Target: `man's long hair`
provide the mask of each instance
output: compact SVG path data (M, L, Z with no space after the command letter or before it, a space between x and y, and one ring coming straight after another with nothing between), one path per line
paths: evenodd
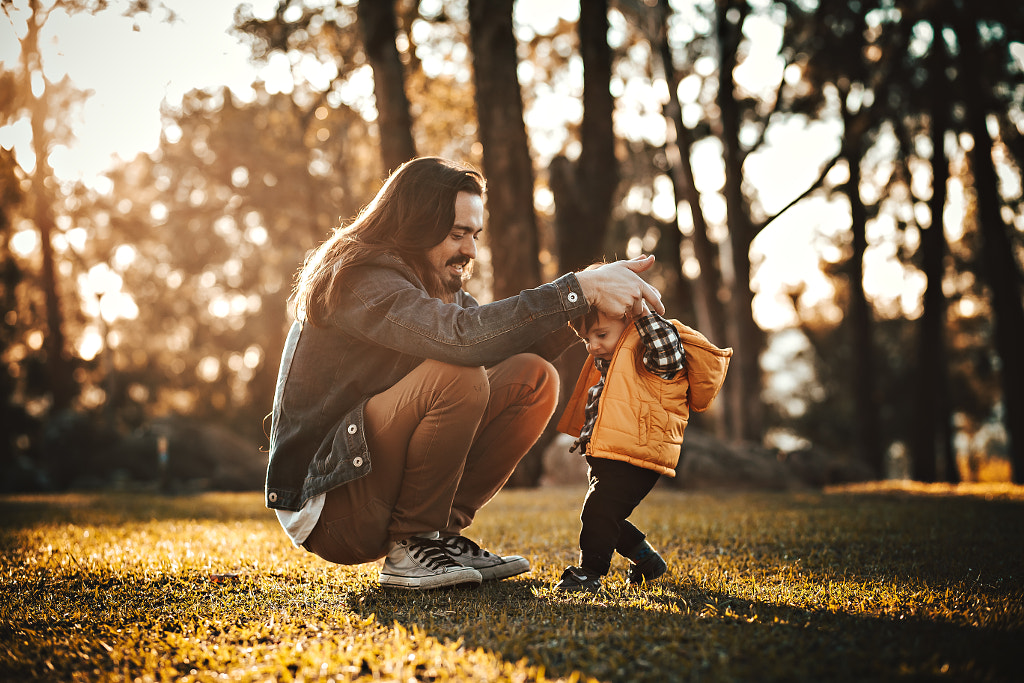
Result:
M440 277L427 261L426 252L446 238L455 223L455 199L461 191L483 196L486 186L483 176L470 166L435 157L419 157L406 162L392 173L373 199L348 226L340 226L307 258L296 279L294 295L298 317L321 327L337 305L346 271L385 253L396 255L412 268L432 296L442 296L445 289Z

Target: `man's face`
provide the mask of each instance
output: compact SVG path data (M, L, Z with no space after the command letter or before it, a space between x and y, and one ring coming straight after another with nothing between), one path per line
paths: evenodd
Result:
M596 358L600 358L607 361L611 359L618 341L629 323L628 318L612 318L599 311L596 322L591 326L581 331L580 335L586 345L588 353Z
M427 259L439 275L441 280L452 293L461 289L464 280L468 278L471 271L471 263L477 254L477 241L483 229L484 213L482 197L468 192L459 192L456 198L454 224L445 239L427 251Z

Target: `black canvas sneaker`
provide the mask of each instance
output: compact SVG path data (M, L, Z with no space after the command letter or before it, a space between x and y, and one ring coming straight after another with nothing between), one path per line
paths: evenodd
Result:
M578 592L583 591L593 593L598 593L601 589L601 584L600 577L589 570L582 567L570 566L564 570L559 582L555 586L556 590L571 592Z

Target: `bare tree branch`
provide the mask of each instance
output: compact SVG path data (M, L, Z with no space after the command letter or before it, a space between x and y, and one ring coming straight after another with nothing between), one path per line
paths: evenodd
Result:
M817 179L808 188L773 215L754 226L754 235L758 234L781 215L815 191L824 186L824 181L829 172L842 157L842 152L835 155L822 169Z
M785 85L785 79L781 78L776 91L776 97L771 109L763 119L763 125L757 140L743 153L742 158L744 160L763 146L766 138L766 134L771 120L776 114L780 112L780 104L782 97L782 92Z

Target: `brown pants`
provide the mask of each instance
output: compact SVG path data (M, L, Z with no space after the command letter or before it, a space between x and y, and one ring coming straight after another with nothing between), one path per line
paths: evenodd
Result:
M357 564L383 558L393 542L428 533L458 534L472 522L476 512L500 490L522 457L537 440L554 411L558 394L558 374L550 363L533 354L519 354L491 368L454 366L428 359L391 388L369 400L366 407L365 424L372 465L370 474L328 491L319 521L303 546L324 559L338 564Z

